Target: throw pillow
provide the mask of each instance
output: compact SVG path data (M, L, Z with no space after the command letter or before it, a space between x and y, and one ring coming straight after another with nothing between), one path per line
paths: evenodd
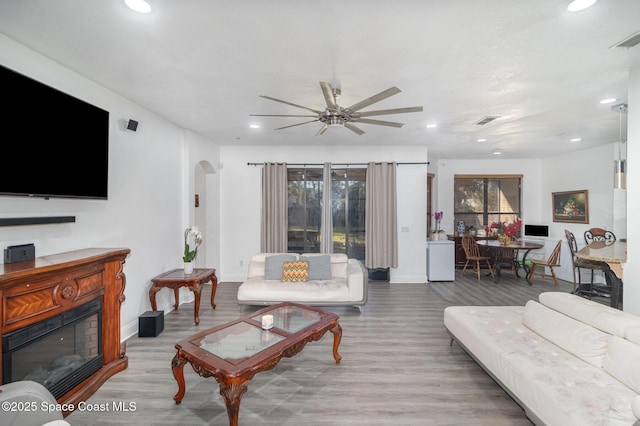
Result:
M300 260L298 261L285 261L283 264L283 271L281 279L282 282L304 282L308 281L309 276L308 272L309 262Z
M283 262L288 261L292 261L296 260L296 255L288 254L279 254L265 257L265 272L264 276L266 280L280 280L283 273Z
M301 260L307 260L309 263L309 280L332 280L330 257L329 255L320 255L318 256L301 256Z

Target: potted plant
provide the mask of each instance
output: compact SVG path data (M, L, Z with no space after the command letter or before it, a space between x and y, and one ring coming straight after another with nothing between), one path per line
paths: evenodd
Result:
M443 216L443 212L441 211L439 212L435 212L434 215L435 226L433 230L431 231L432 233L432 240L436 241L439 240L440 233L444 233L444 230L441 229L441 221Z
M196 258L199 245L202 243L203 238L201 232L194 226L189 226L184 233L184 255L183 253L184 270L185 274L191 274L193 271L193 263Z

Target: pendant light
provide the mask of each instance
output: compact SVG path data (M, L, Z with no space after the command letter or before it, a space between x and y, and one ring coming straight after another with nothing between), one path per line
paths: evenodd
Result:
M614 162L614 189L626 189L626 160L622 159L621 151L621 147L623 142L622 137L622 115L627 112L627 104L620 104L612 107L612 110L619 112L619 130L618 153L618 158Z

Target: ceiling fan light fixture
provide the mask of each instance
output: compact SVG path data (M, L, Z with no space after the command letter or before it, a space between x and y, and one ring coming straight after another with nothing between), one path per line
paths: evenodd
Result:
M570 12L578 12L586 9L592 6L596 3L597 0L574 0L568 5L567 10Z
M343 127L345 123L345 121L342 117L336 116L332 116L327 119L326 124L331 127Z

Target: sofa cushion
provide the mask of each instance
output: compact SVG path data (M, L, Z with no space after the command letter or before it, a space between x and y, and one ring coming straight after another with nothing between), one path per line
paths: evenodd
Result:
M539 295L539 299L540 303L552 309L577 320L583 323L594 327L607 333L621 337L625 337L625 330L629 327L640 326L640 317L572 294L560 292L546 292Z
M281 282L307 282L309 279L309 275L308 271L309 265L308 261L304 260L297 260L295 261L287 261L283 262L283 272L281 278Z
M312 255L308 254L300 257L301 260L307 260L309 263L309 280L332 280L331 269L331 263L329 254L316 255Z
M604 370L617 379L631 388L635 390L635 392L640 393L640 368L638 368L638 360L640 360L640 346L619 337L613 336L608 346L603 362L603 366Z
M636 418L640 419L640 395L637 395L634 399L632 403L632 411Z
M525 306L523 317L523 324L536 333L572 354L597 367L601 368L609 340L612 339L610 335L549 308L530 299Z
M626 328L624 338L638 345L640 345L640 326L633 326L635 327L630 327Z
M264 278L268 280L280 280L282 276L283 272L283 263L286 261L293 261L297 260L297 256L294 254L278 254L276 255L270 255L265 258L265 269Z

